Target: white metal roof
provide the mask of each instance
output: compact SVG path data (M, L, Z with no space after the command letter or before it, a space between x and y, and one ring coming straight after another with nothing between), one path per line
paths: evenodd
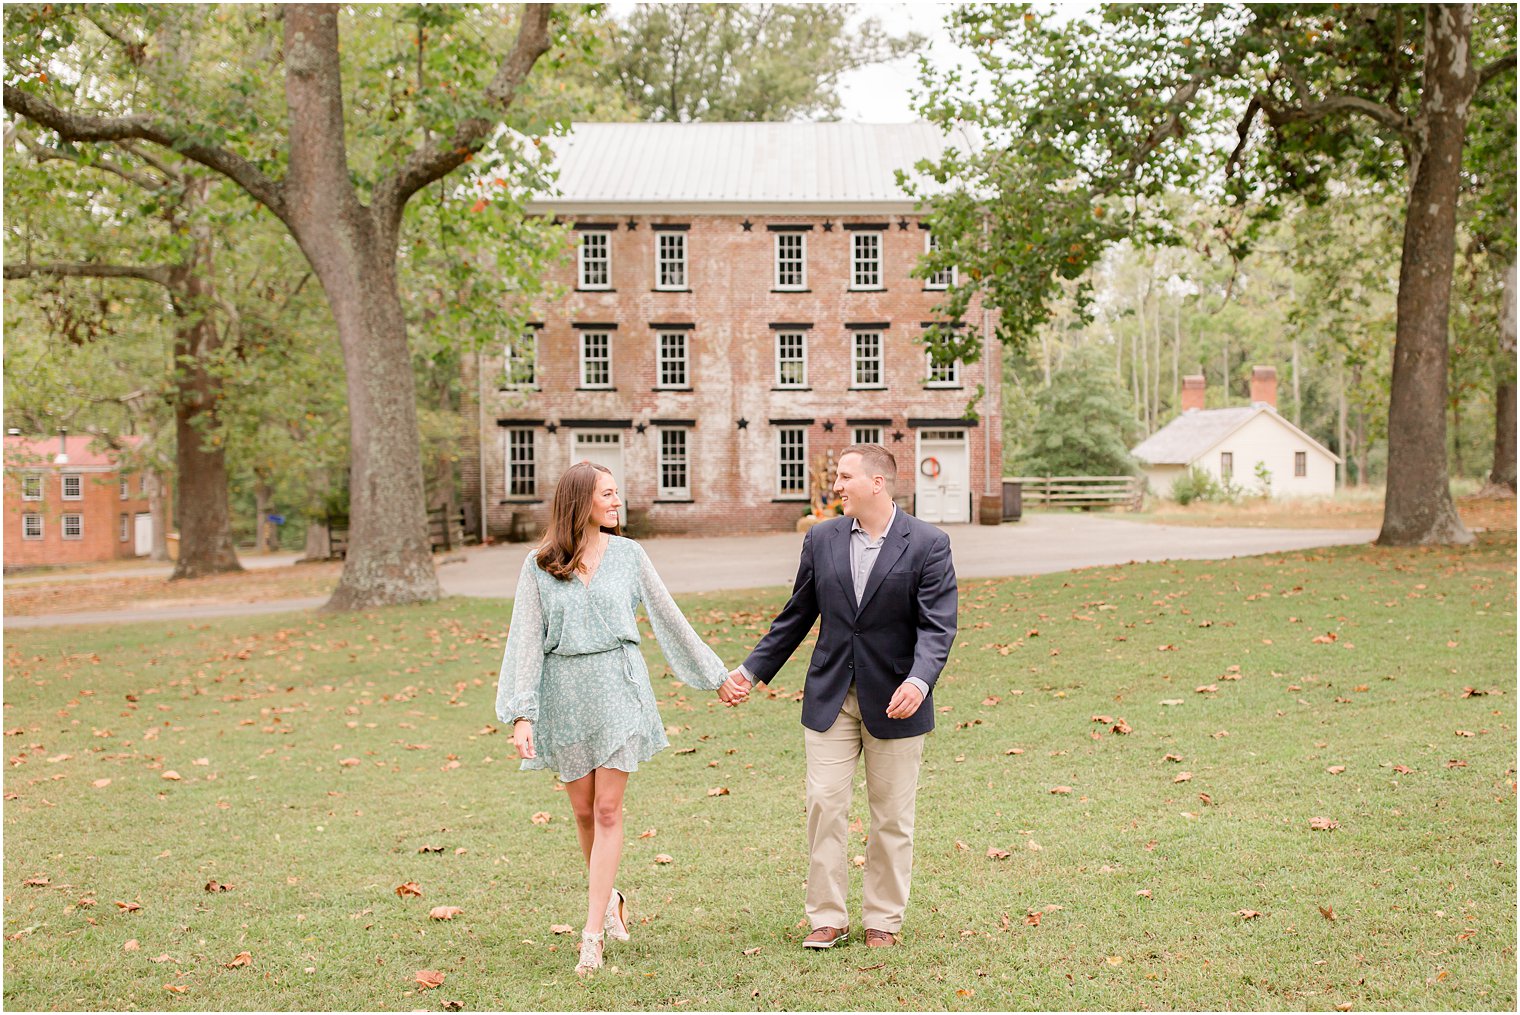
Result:
M566 137L548 140L559 175L557 193L530 202L531 211L574 211L586 207L677 205L722 206L861 205L911 210L915 202L896 184L896 170L910 171L918 160L940 157L951 145L967 151L973 143L970 133L943 134L937 126L923 121L903 124L810 123L576 123Z
M1263 402L1249 406L1185 412L1132 449L1131 454L1146 465L1191 464L1259 414L1265 413L1337 462L1341 459Z

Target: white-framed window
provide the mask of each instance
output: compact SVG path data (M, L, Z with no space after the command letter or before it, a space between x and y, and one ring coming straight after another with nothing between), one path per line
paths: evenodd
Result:
M62 514L62 538L66 540L77 540L82 539L84 524L84 515L76 513Z
M119 515L119 541L124 543L130 541L132 526L132 516L126 512Z
M931 356L926 356L927 364L925 387L961 388L961 364L959 360L946 363L936 363Z
M148 491L148 476L146 472L139 475L139 480L138 489L139 495L147 495Z
M41 501L43 496L43 474L36 472L27 472L22 475L22 499L28 501Z
M852 428L852 444L881 444L883 437L882 426L857 426Z
M127 500L129 497L129 491L130 483L128 477L119 477L119 500Z
M578 252L579 278L579 287L583 289L611 289L610 263L611 259L610 247L611 241L611 231L587 230L581 232Z
M531 428L514 428L506 429L506 439L507 485L506 494L509 498L537 496L535 431Z
M956 268L951 268L930 274L925 281L925 288L933 290L944 290L957 283L958 278ZM931 231L925 231L925 250L927 254L940 250L940 245L937 236Z
M1305 478L1307 475L1307 456L1305 451L1296 451L1294 454L1294 476L1297 478Z
M776 331L776 386L784 388L801 388L807 386L807 348L805 331Z
M851 233L851 289L882 289L882 236L879 230L858 230Z
M580 332L581 388L612 388L611 359L611 332L584 330Z
M688 335L686 330L657 331L657 386L661 388L688 388L690 384Z
M806 446L806 428L801 426L784 426L777 429L777 497L805 497L807 493Z
M82 500L82 475L77 473L66 473L61 476L62 490L62 500Z
M656 288L662 290L684 290L688 288L687 251L687 235L685 231L669 230L657 230L655 234L656 246Z
M23 527L23 540L40 540L44 538L43 515L39 513L26 513L22 515Z
M538 328L528 328L514 338L509 338L504 344L504 367L503 386L509 389L520 390L533 390L537 388L538 342Z
M659 458L658 462L659 496L663 499L691 499L689 456L689 430L682 428L662 428L659 432Z
M785 290L802 290L806 288L806 233L800 232L775 232L775 288Z
M885 387L883 367L883 337L880 331L854 330L852 334L852 388L874 388Z
M1233 475L1233 452L1220 452L1220 475L1222 480L1227 482L1231 480Z

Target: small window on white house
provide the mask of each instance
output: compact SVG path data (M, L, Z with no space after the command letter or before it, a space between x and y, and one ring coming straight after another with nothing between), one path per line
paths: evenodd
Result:
M687 275L687 234L683 231L660 230L656 232L656 288L663 290L684 290L688 288Z
M119 500L127 500L129 497L129 488L130 486L129 479L122 476L119 480Z
M801 290L806 288L806 235L801 232L776 232L775 237L775 288L786 290Z
M780 427L777 432L777 489L779 497L806 497L807 489L806 466L806 429L802 427Z
M22 481L22 499L28 501L42 501L43 477L41 473L32 472L23 474Z
M689 430L682 428L660 429L658 473L659 477L659 496L664 499L690 499L691 493L689 463Z
M74 473L62 474L62 499L67 500L82 500L82 478L80 474Z
M663 331L657 333L657 386L661 388L688 388L690 384L687 331Z
M852 428L852 444L882 444L883 432L881 426L862 426Z
M119 514L119 541L124 543L130 541L132 524L131 519L131 515L126 513Z
M1232 452L1220 452L1220 473L1221 479L1227 482L1232 479L1233 473L1233 456Z
M852 343L852 388L870 388L885 387L884 380L882 356L882 333L873 331L854 331Z
M503 381L505 388L517 390L532 390L537 388L537 376L538 334L537 329L529 328L513 339L508 340L504 346L504 362L505 368Z
M955 388L961 387L961 365L959 360L946 363L938 363L930 356L928 360L926 387Z
M925 288L933 290L944 290L957 283L957 270L953 267L942 271L932 273L925 281ZM926 253L937 252L940 248L938 238L932 231L926 231Z
M1298 478L1304 478L1307 474L1307 459L1306 452L1299 451L1294 453L1294 476Z
M806 332L777 331L776 336L776 387L793 388L805 387L807 383L807 363Z
M610 332L597 331L582 331L580 344L581 362L581 388L612 388Z
M507 441L507 497L533 497L537 494L536 477L536 449L533 428L511 428L506 431Z
M851 289L882 289L882 237L880 231L870 231L856 231L852 233Z
M607 289L611 288L610 265L610 232L602 231L584 231L580 234L579 259L579 284L581 289Z
M39 513L24 513L23 518L23 539L28 540L43 540L43 516Z
M77 540L82 539L84 523L83 525L83 514L71 513L62 515L62 538L66 540Z

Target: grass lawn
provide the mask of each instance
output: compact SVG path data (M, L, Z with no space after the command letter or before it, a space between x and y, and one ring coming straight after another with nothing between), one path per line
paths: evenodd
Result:
M1164 499L1147 498L1144 511L1122 513L1125 519L1175 525L1218 527L1282 528L1380 529L1383 517L1383 489L1342 488L1334 497L1266 500L1247 496L1235 503L1215 503L1196 501L1184 506ZM1516 526L1516 502L1514 498L1490 498L1471 495L1453 497L1459 514L1469 528L1487 530L1513 530Z
M4 996L6 1008L181 1009L618 1009L1512 1009L1516 1006L1515 535L1492 531L1468 551L1349 548L1212 562L1128 566L963 585L961 634L936 696L939 726L928 742L919 798L916 875L903 948L868 952L860 938L826 953L801 951L804 857L799 696L805 651L778 677L773 696L731 711L674 683L646 643L672 745L630 783L622 886L637 918L632 943L608 945L609 970L587 985L573 976L575 938L552 929L581 923L583 885L568 801L546 773L519 774L491 709L508 604L470 599L349 616L307 615L11 633L5 643ZM782 591L682 597L689 616L726 660L737 660L765 627ZM413 975L424 968L446 974L442 987L422 991ZM460 907L452 921L429 920L432 906Z
M148 602L164 607L210 602L253 602L329 595L336 585L343 565L339 561L268 568L175 581L159 576L112 576L109 571L87 581L72 574L60 575L57 581L39 581L7 585L4 590L4 612L14 616L32 616L70 612L131 609Z

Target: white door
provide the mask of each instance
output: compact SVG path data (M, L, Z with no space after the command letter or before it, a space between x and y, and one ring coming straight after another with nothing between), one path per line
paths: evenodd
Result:
M151 513L144 512L135 515L134 544L134 552L136 556L150 556L153 548L153 526Z
M969 477L969 459L965 430L926 430L920 432L915 481L917 515L922 520L935 523L966 523L970 521Z
M620 525L627 525L626 487L624 483L623 452L620 433L616 431L574 431L571 464L586 460L609 469L618 485L619 494L623 501L619 514Z

